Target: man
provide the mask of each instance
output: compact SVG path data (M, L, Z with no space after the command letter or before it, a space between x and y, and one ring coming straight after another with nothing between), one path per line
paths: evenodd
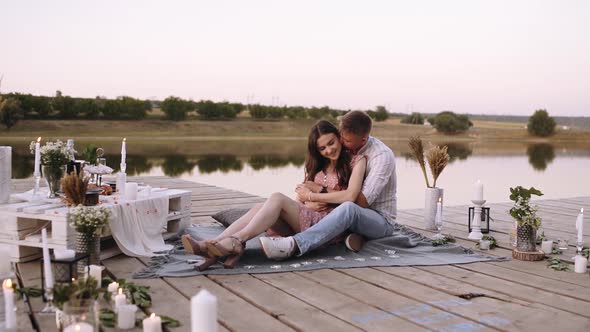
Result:
M359 154L365 155L368 159L366 174L362 190L356 202L346 202L338 206L318 223L303 232L290 237L281 238L261 237L260 241L265 255L269 258L278 260L287 258L295 254L299 256L319 247L347 230L353 233L346 238L346 244L352 251L358 251L362 246L363 238L374 239L392 235L397 212L396 195L396 182L395 159L393 152L384 143L370 135L372 124L370 117L363 112L357 111L352 111L343 116L340 125L341 136L343 145L354 155ZM321 195L314 195L316 201L321 199Z

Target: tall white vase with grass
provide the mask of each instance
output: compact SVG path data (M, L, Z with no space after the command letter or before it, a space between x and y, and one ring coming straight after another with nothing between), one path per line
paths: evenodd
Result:
M425 195L424 221L424 228L427 230L436 230L435 221L436 214L437 208L437 203L439 200L444 201L443 195L445 191L441 188L435 188L426 188Z

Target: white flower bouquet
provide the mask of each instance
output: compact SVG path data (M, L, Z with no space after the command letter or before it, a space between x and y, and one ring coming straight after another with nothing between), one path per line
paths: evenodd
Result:
M60 167L67 164L72 158L76 152L73 148L67 146L64 142L58 140L55 142L47 141L44 145L40 147L41 164L45 166ZM32 141L30 144L30 150L32 154L35 154L35 145L36 141Z
M85 234L89 236L102 234L105 228L108 224L108 221L111 216L111 211L104 207L86 207L79 204L76 208L71 208L68 214L68 221L71 227L72 227L79 233Z

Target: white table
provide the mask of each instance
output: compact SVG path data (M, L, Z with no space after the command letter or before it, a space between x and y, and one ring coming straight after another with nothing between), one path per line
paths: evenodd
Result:
M49 226L48 231L48 248L59 249L74 249L76 237L76 231L68 225L67 220L68 207L58 201L17 202L13 200L7 204L0 204L0 242L10 246L10 259L14 262L24 262L41 257L41 245L40 229L45 226ZM191 192L186 190L170 189L153 192L153 197L165 195L168 199L168 212L163 214L163 227L160 235L165 238L176 233L181 223L190 223ZM101 205L109 207L116 200L120 203L125 201L114 196L100 196ZM118 243L117 237L124 234L113 234ZM147 198L139 196L137 201ZM125 252L124 248L120 249Z

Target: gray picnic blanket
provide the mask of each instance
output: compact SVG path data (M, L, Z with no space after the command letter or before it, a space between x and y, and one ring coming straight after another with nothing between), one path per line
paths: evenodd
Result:
M398 224L392 236L370 241L368 241L360 252L356 253L347 250L342 242L321 248L300 257L294 257L279 262L267 259L262 251L258 238L254 238L246 243L246 250L235 269L224 269L221 264L215 264L205 271L199 272L194 267L203 261L203 257L186 254L178 240L174 249L162 255L153 257L147 267L135 273L133 278L183 277L212 274L221 275L252 273L270 273L311 270L329 268L343 268L401 266L428 266L506 260L508 257L495 257L474 252L469 249L453 244L433 246L431 240L408 228ZM194 226L188 228L184 231L199 240L210 239L224 231L224 226Z

